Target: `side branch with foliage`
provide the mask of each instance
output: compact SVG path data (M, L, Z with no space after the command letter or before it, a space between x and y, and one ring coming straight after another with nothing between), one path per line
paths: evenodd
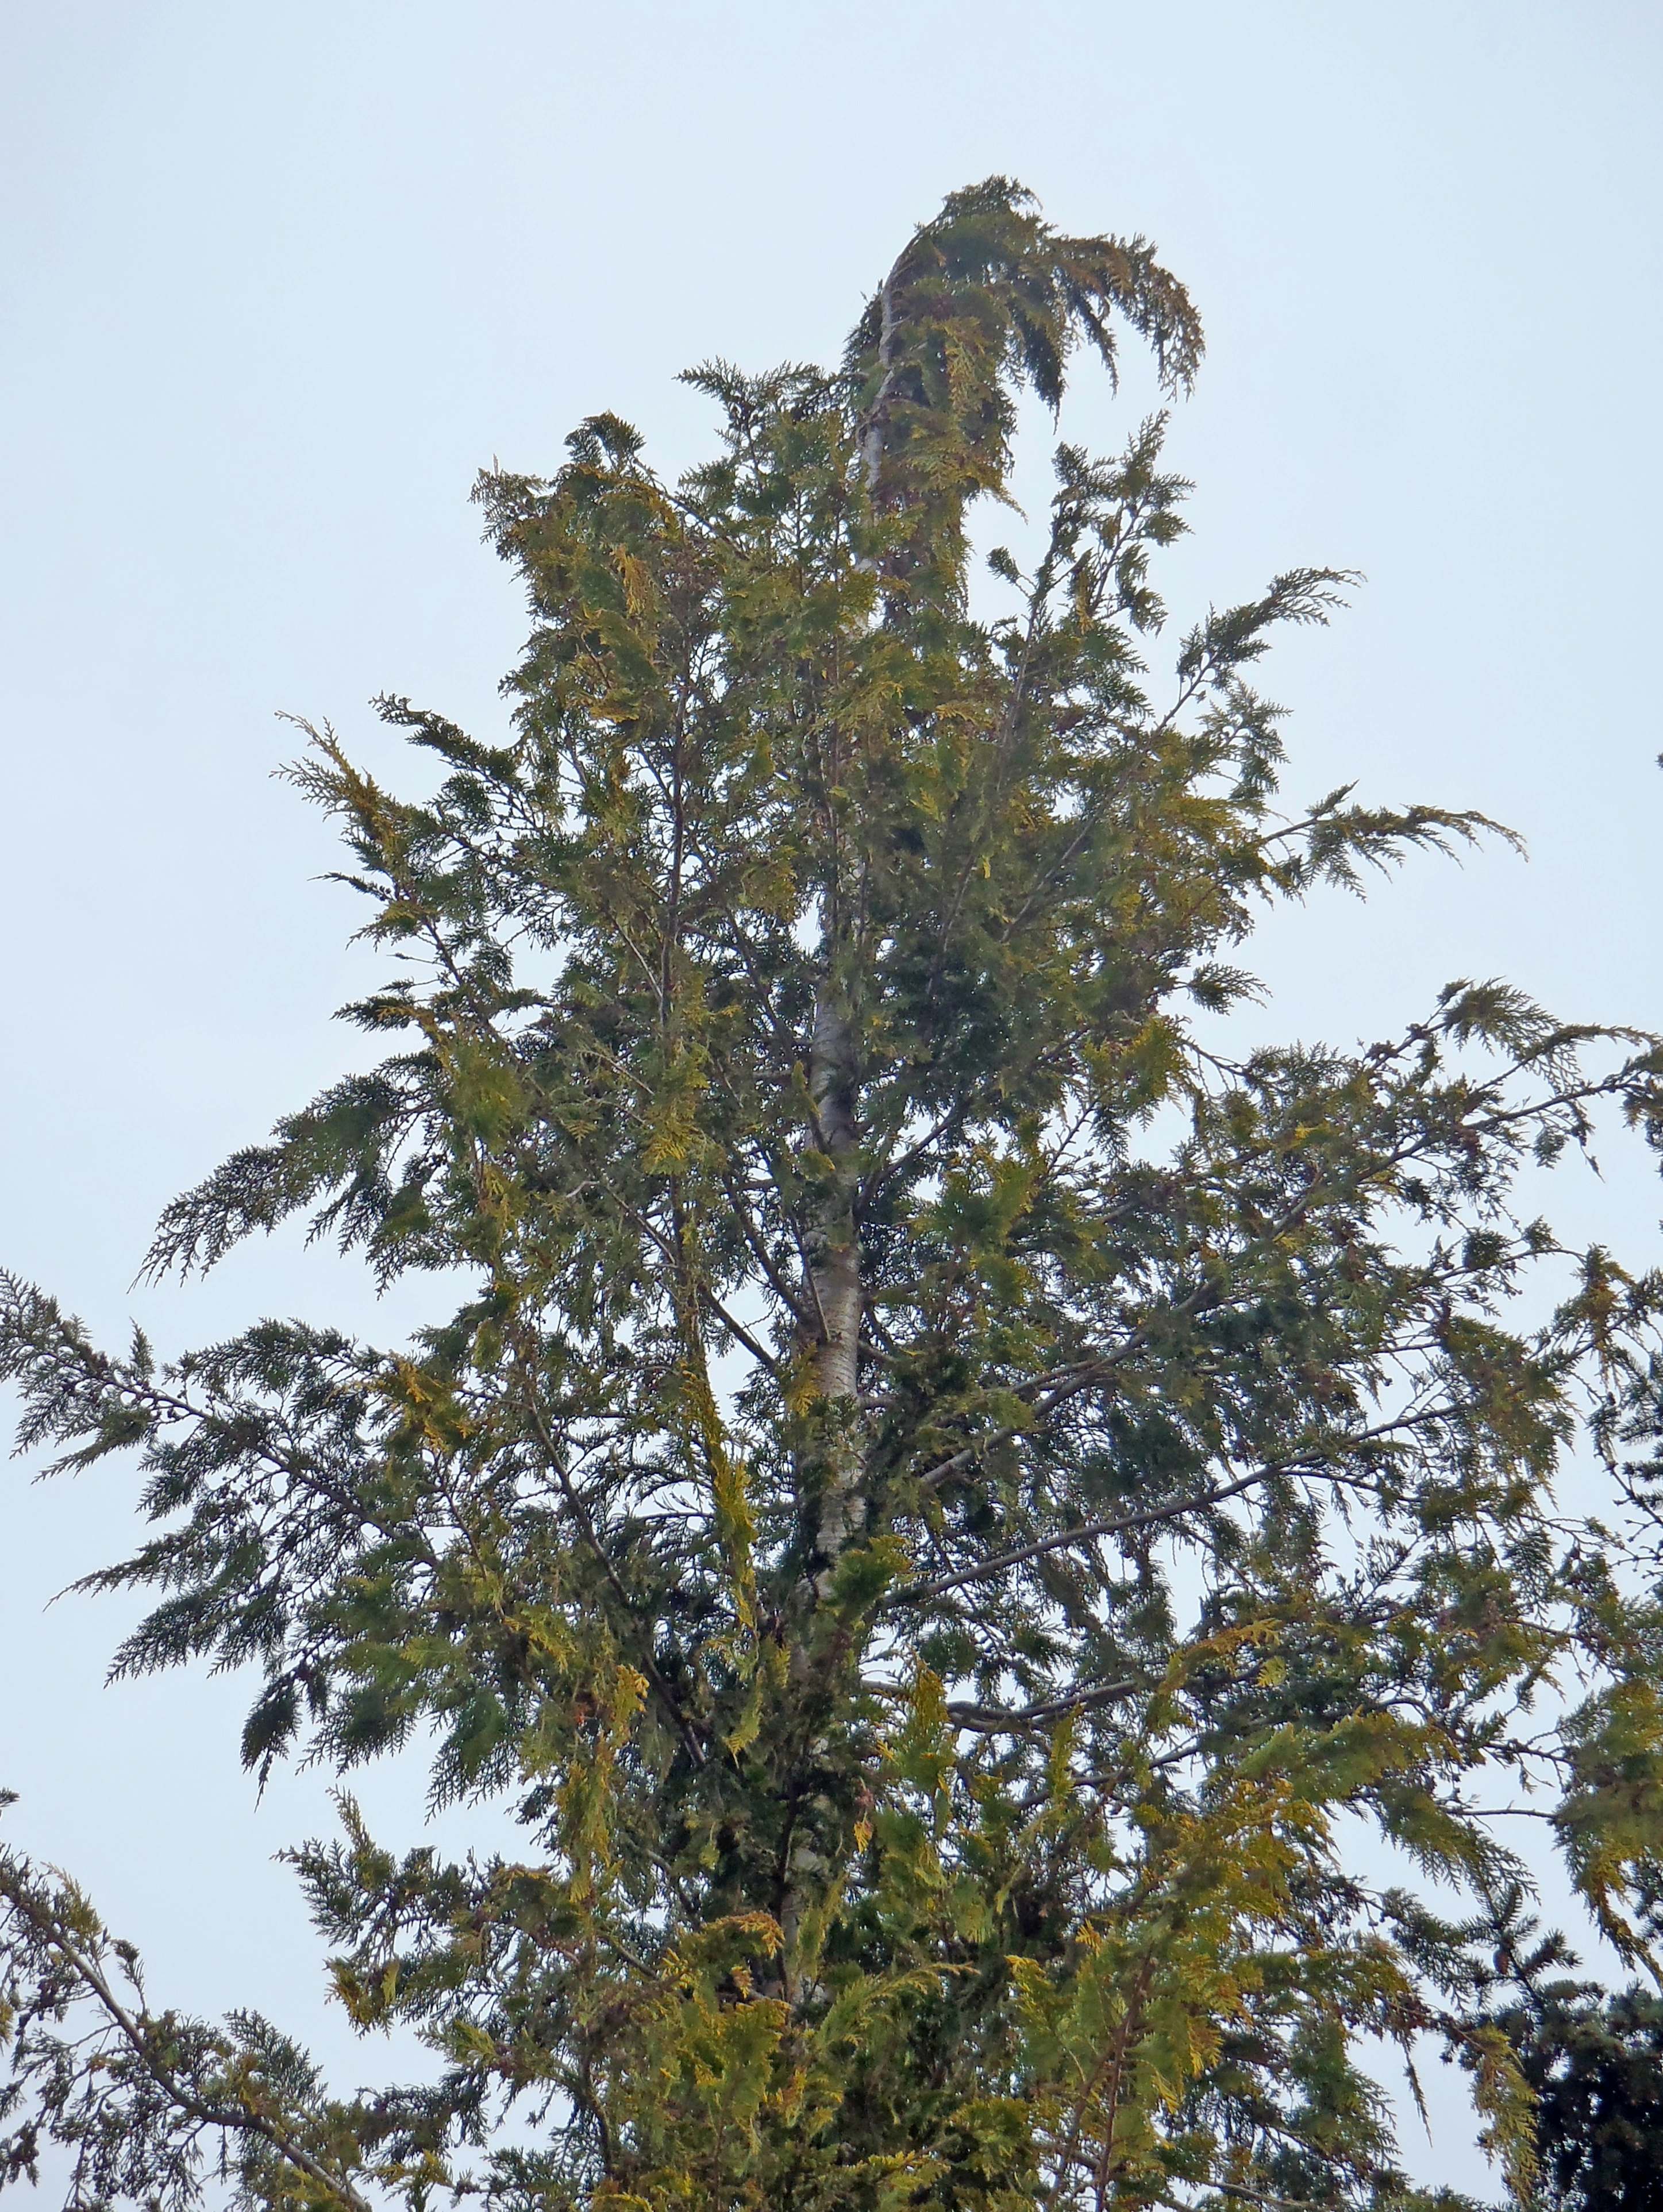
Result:
M428 1746L438 1799L508 1798L525 1827L523 1863L389 1855L344 1797L343 1836L295 1855L341 2001L359 2028L412 2026L436 2054L429 2079L331 2102L299 2051L257 2019L213 2027L148 2010L135 1965L71 1886L3 1862L13 2175L50 2139L74 2147L77 2204L188 2205L216 2162L249 2203L350 2206L466 2190L518 2209L1416 2206L1358 2042L1441 2034L1465 2065L1508 2185L1536 2188L1536 2123L1520 2039L1474 1995L1484 1903L1520 1879L1492 1817L1509 1791L1536 1793L1589 1905L1637 1972L1649 1971L1663 1862L1663 1626L1653 1599L1659 1285L1526 1218L1519 1185L1612 1113L1658 1141L1663 1062L1647 1037L1555 1024L1505 985L1456 983L1404 1034L1364 1048L1229 1049L1255 914L1491 826L1429 806L1277 808L1280 715L1250 680L1277 626L1324 622L1347 579L1298 568L1166 647L1152 563L1184 528L1157 417L1108 461L1063 444L1047 531L1030 570L996 551L990 618L969 592L971 506L1006 496L1019 392L1057 405L1082 348L1112 372L1124 327L1181 391L1202 352L1195 311L1143 241L1063 237L997 179L951 198L883 280L837 370L695 371L721 424L716 458L669 485L615 417L584 423L552 481L492 474L478 496L533 614L498 745L395 698L380 705L437 772L430 799L397 799L319 730L295 780L338 818L394 980L350 1012L387 1049L169 1207L151 1264L186 1271L298 1214L393 1278L429 1269L466 1292L402 1352L276 1322L169 1364L104 1353L42 1292L7 1284L0 1351L23 1396L22 1439L68 1467L136 1450L149 1534L92 1586L155 1594L119 1669L210 1659L259 1674L241 1753L258 1772L306 1744L339 1766ZM1393 1890L1346 1860L1361 1821L1404 1870ZM1474 1899L1471 1923L1432 1920L1416 1871Z

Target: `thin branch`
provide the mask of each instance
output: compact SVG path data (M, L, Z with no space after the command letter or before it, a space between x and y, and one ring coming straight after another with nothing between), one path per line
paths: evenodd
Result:
M695 1284L697 1297L716 1321L771 1375L777 1379L780 1372L777 1362L701 1279ZM673 1241L634 1206L597 1170L590 1177L640 1233L653 1242L673 1267L679 1265L679 1256Z
M601 1542L587 1509L569 1477L563 1455L551 1433L522 1361L516 1364L527 1384L525 1394L527 1406L563 1495L582 1538L601 1568L625 1618L638 1624L641 1608L630 1597L606 1547ZM649 1646L639 1648L643 1668L697 1767L704 1767L707 1756L670 1685L657 1665Z
M1125 1680L1095 1686L1053 1699L1013 1711L970 1703L950 1702L947 1708L949 1718L959 1727L979 1733L996 1734L1018 1731L1077 1711L1130 1697L1149 1686L1142 1680Z
M892 1594L883 1607L922 1603L968 1584L994 1577L1007 1569L1059 1548L1092 1541L1132 1529L1160 1524L1227 1500L1280 1474L1295 1474L1307 1478L1343 1483L1356 1480L1340 1473L1291 1461L1262 1466L1235 1480L1163 1505L1077 1526L994 1555L966 1569L928 1583L913 1584Z
M353 2212L373 2212L369 2201L331 2171L275 2121L241 2105L228 2106L210 2102L186 2087L155 2055L151 2037L146 2034L143 2017L135 2018L121 2002L97 1965L66 1934L57 1915L44 1908L9 1867L3 1879L3 1893L11 1906L29 1922L43 1942L64 1960L101 2007L150 2080L182 2114L204 2125L259 2136L289 2163Z
M740 1194L734 1178L725 1173L721 1179L734 1218L747 1246L771 1289L781 1300L800 1328L809 1330L809 1316L773 1261L751 1214L750 1207Z

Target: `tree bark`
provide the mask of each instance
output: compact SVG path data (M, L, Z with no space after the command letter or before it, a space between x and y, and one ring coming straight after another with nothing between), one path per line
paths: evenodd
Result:
M856 1104L856 1066L851 1023L826 981L818 993L809 1070L809 1090L816 1115L818 1146L833 1164L834 1174L821 1202L810 1251L811 1283L823 1335L815 1357L819 1395L831 1401L853 1400L856 1393L862 1286L854 1207L855 1160L857 1141Z
M824 1563L816 1579L823 1593L836 1562L858 1524L862 1513L862 1459L857 1431L858 1355L862 1319L862 1290L855 1197L857 1181L857 1059L852 1021L829 975L818 993L808 1078L815 1116L817 1147L832 1164L809 1241L808 1257L812 1295L820 1334L813 1355L818 1398L828 1411L823 1427L824 1471L819 1511L818 1547Z

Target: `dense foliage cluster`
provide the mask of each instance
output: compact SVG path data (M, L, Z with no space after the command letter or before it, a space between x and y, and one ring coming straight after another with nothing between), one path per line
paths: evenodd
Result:
M1533 2100L1538 2193L1544 2203L1582 2212L1658 2212L1663 2206L1663 2003L1654 1991L1635 1986L1615 1995L1574 1974L1579 1962L1561 1934L1544 1936L1519 1884L1486 1899L1484 1910L1467 1929L1468 2024L1500 2029Z
M1345 579L1299 569L1167 642L1151 564L1184 527L1157 418L1106 461L1062 445L1047 532L1030 567L994 553L995 619L971 604L969 511L1006 490L1020 391L1056 405L1082 348L1112 369L1125 326L1180 389L1202 350L1191 304L1142 241L1063 237L999 179L952 198L884 279L836 370L697 371L721 423L716 458L672 485L620 420L587 422L552 481L491 475L478 496L533 611L508 735L491 745L398 698L381 707L439 772L430 799L395 798L321 730L296 777L338 819L395 979L351 1012L387 1048L168 1210L153 1263L189 1269L298 1214L392 1277L429 1269L460 1302L403 1352L277 1322L167 1364L103 1352L44 1294L12 1284L0 1344L24 1395L24 1437L74 1463L135 1449L152 1533L100 1582L155 1593L124 1668L211 1658L258 1673L242 1753L256 1769L308 1742L340 1765L428 1745L441 1797L506 1796L525 1826L522 1863L389 1854L356 1814L296 1860L352 2020L415 2026L437 2057L431 2079L340 2100L267 2023L159 2012L83 1898L13 1857L3 1863L15 2174L49 2137L74 2149L78 2203L180 2206L217 2154L256 2203L428 2203L463 2187L518 2210L1415 2204L1358 2040L1441 2035L1467 2069L1502 2172L1526 2197L1541 2170L1521 2033L1472 1996L1482 1924L1433 1918L1416 1870L1488 1900L1517 1878L1493 1817L1510 1790L1537 1792L1592 1910L1640 1970L1663 1865L1663 1647L1649 1565L1659 1287L1529 1218L1520 1182L1585 1139L1601 1101L1656 1138L1663 1063L1648 1040L1559 1026L1504 985L1455 983L1405 1032L1364 1048L1230 1049L1255 913L1487 826L1431 807L1278 810L1279 715L1250 680L1277 625L1323 621ZM1372 1880L1343 1846L1366 1826L1401 1886ZM1598 1476L1607 1527L1572 1502Z

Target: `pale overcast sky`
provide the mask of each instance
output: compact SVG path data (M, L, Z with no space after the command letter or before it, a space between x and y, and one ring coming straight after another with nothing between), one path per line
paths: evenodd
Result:
M137 1313L170 1350L277 1309L344 1319L385 1340L422 1315L419 1293L375 1306L356 1276L286 1240L242 1253L205 1287L128 1291L160 1206L342 1066L351 1040L326 1017L361 977L326 839L269 770L293 748L274 711L325 717L377 763L391 757L365 702L396 690L490 733L524 616L466 500L479 465L551 469L575 420L605 406L632 417L668 472L700 454L708 418L673 373L716 351L751 365L831 356L907 231L952 188L997 169L1022 178L1068 228L1147 232L1199 300L1210 351L1171 449L1198 488L1169 593L1180 612L1307 561L1366 570L1352 612L1283 648L1268 686L1292 708L1293 788L1479 805L1526 833L1533 858L1418 863L1362 909L1330 899L1266 938L1272 1028L1350 1041L1415 1014L1450 976L1503 973L1569 1013L1663 1025L1659 972L1659 374L1663 15L1654 0L1026 0L1026 4L568 5L568 0L0 0L0 726L4 742L5 936L0 1255L110 1331ZM324 1821L321 1777L282 1778L258 1807L233 1749L245 1685L176 1680L100 1687L121 1609L51 1594L131 1541L127 1478L33 1490L14 1468L0 1513L0 1780L22 1790L14 1840L72 1867L150 1955L156 1997L208 2010L252 2001L315 2041L345 2078L358 2061L322 2011L315 1948L275 1851ZM1554 1194L1574 1228L1655 1258L1656 1188L1619 1148ZM1470 2123L1441 2094L1435 2148L1406 2130L1405 2154L1422 2172L1486 2188ZM1068 434L1118 443L1146 395L1136 375L1118 407L1086 369ZM396 1776L366 1790L394 1841L414 1835L418 1801Z

